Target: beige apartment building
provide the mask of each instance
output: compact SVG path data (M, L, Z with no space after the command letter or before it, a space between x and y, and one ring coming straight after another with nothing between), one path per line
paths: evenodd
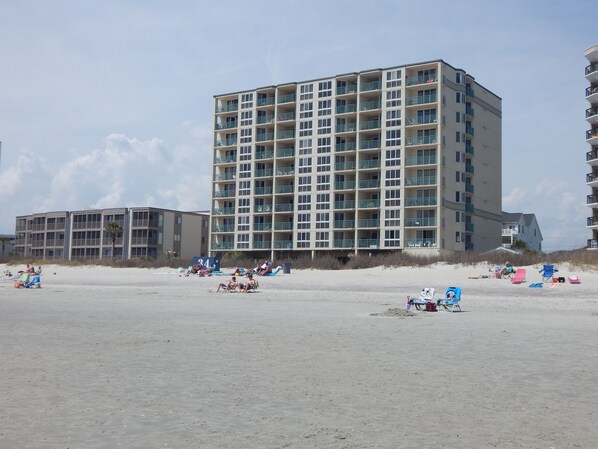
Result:
M18 255L38 259L111 259L114 251L114 258L119 259L150 258L176 258L191 259L196 256L206 256L208 252L209 213L184 212L148 207L141 208L121 208L92 210L48 212L16 217L16 240L13 251ZM118 233L114 242L110 234L105 231L105 225L112 222L117 223L123 231Z
M314 80L290 83L215 96L212 201L210 239L211 254L229 251L260 253L272 258L294 254L314 257L321 253L347 256L362 252L369 254L392 251L406 251L418 254L464 251L485 251L500 246L502 222L501 181L501 98L476 82L471 75L440 60L350 73Z
M585 76L590 84L586 89L585 95L590 105L586 112L586 119L589 124L589 128L586 132L586 141L590 146L590 150L586 154L586 160L590 167L590 172L586 176L586 182L590 189L590 193L587 197L587 204L590 209L590 215L587 219L587 226L591 233L591 237L587 243L587 248L592 249L598 249L598 45L594 45L585 51L585 56L588 60L590 64L585 68Z

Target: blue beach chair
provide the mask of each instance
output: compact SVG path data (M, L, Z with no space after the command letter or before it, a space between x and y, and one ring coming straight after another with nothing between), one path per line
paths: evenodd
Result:
M448 287L445 294L445 298L439 301L439 305L443 307L446 310L452 312L457 309L461 311L460 303L461 297L461 288L457 287Z
M539 270L540 273L544 282L552 282L552 278L553 278L555 273L559 270L555 269L554 265L545 264L541 270Z

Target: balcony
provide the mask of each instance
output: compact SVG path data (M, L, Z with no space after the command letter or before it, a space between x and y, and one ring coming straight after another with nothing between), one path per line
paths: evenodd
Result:
M234 249L234 242L212 242L211 247L212 250L229 250Z
M437 101L437 94L429 94L425 95L420 95L407 98L406 103L407 106L412 106L426 104L436 103Z
M598 173L594 172L586 174L586 183L591 186L595 186L598 182Z
M294 193L294 185L292 184L288 185L277 185L275 189L275 193L279 194L283 194Z
M586 110L586 119L589 123L594 125L598 124L598 106L594 106Z
M435 74L427 74L429 75L409 76L406 79L406 84L407 86L411 86L423 84L429 84L434 83L438 81L437 75Z
M274 157L274 152L272 151L258 151L260 152L256 152L255 157L256 160L271 159Z
M354 209L356 204L355 200L348 200L344 201L335 201L334 204L334 208L337 209Z
M267 186L263 187L256 187L254 191L254 194L259 196L260 195L271 195L273 192L273 187L271 186Z
M405 178L405 186L409 187L414 186L432 185L436 184L436 176L420 176L418 177L413 177Z
M270 205L255 205L254 208L254 213L268 213L272 212L272 206Z
M257 133L256 136L256 142L260 142L273 140L274 138L274 133Z
M473 184L467 183L465 185L465 189L466 193L474 194L474 188Z
M365 92L375 90L379 90L381 87L381 82L379 81L375 81L371 82L365 83L360 84L360 92Z
M380 120L370 120L368 121L364 121L360 123L359 128L361 130L365 130L378 129L382 126Z
M235 228L235 224L229 224L225 225L212 225L211 231L215 233L219 233L234 232Z
M598 129L594 129L586 131L586 140L588 144L593 145L593 146L598 145Z
M360 141L359 144L359 149L379 149L381 146L381 140L377 139L371 139L373 140L368 140Z
M214 193L213 197L216 198L223 198L234 197L236 194L235 190L223 190L221 191L214 191Z
M466 96L471 97L475 97L475 93L472 87L468 86L466 86Z
M216 146L218 147L227 146L235 146L237 143L237 138L227 138L229 139L224 139L216 142Z
M228 181L236 179L236 173L223 173L221 174L215 174L214 177L214 181L217 182L224 181Z
M294 175L295 169L294 167L281 167L276 169L276 175L279 176L283 176Z
M437 227L437 221L435 217L426 218L423 217L419 218L404 218L404 227Z
M421 125L436 124L437 122L437 117L434 115L427 115L423 116L411 116L406 118L406 126L414 126Z
M474 211L474 205L471 203L466 203L465 206L465 211L469 213L473 213Z
M333 226L334 228L341 229L351 229L355 227L355 220L335 220Z
M215 164L225 164L236 163L237 158L236 155L232 155L234 156L227 156L219 158L215 158Z
M380 186L380 179L366 179L362 180L358 180L358 188L363 189L379 188Z
M365 169L380 168L381 162L379 159L370 159L366 160L363 160L358 163L360 169Z
M436 155L429 155L427 156L413 157L409 157L405 158L405 165L407 166L426 165L433 165L437 164L437 159Z
M357 222L357 227L362 228L376 228L380 227L380 219L359 219Z
M405 198L405 207L416 207L433 206L437 206L437 197L415 197L411 198Z
M474 166L470 164L466 164L465 169L466 173L474 174Z
M382 103L378 100L373 100L375 101L370 101L361 103L360 106L360 111L367 111L371 110L380 109Z
M586 97L586 101L587 100L592 104L596 103L598 100L598 86L591 86L587 88L586 89L585 93Z
M598 165L598 149L596 149L586 153L586 160L590 165L594 166Z
M279 158L294 157L295 155L295 148L280 148L282 149L277 149L276 154L277 157Z
M235 104L230 104L222 106L216 108L216 113L224 113L233 112L237 111L239 106L238 103L233 103Z
M353 84L353 85L338 86L336 89L336 94L337 96L344 95L353 94L357 93L357 85Z
M291 240L275 240L273 246L274 249L289 249L289 250L293 248L293 244Z
M407 146L426 145L437 144L438 140L436 135L429 135L425 136L417 136L407 137L406 140L405 145Z
M347 142L345 143L340 143L335 145L335 151L337 152L341 152L352 151L356 150L356 142Z
M589 64L585 69L585 76L587 80L591 83L598 83L598 64Z
M598 193L593 193L595 194L588 195L587 198L587 205L598 206Z
M254 250L255 249L271 249L272 246L272 242L270 241L254 241L252 246Z
M293 223L291 222L281 222L279 223L275 223L274 226L274 230L279 231L286 231L293 230Z
M471 105L467 105L466 108L466 115L471 116L469 117L473 117L475 116L473 107Z
M281 140L286 139L294 139L295 137L295 131L293 130L288 130L284 131L279 131L277 134L277 139Z
M589 249L598 249L598 240L594 239L588 239L586 248Z
M257 98L256 103L256 107L270 106L275 104L275 99L272 95L272 97L265 97Z
M355 113L357 110L357 106L354 102L349 104L341 105L337 105L336 108L336 114L340 114Z
M291 103L292 103L296 101L296 95L293 93L289 94L281 95L278 97L278 104Z
M474 148L470 143L466 144L466 153L472 155L474 155Z
M236 210L235 208L213 208L212 213L214 215L234 215Z
M473 127L471 126L466 126L466 131L465 129L466 137L469 138L470 138L474 136L475 135L475 131Z
M333 243L333 247L336 248L354 248L355 242L353 239L343 239L339 240L334 240Z
M359 239L358 242L358 248L379 248L379 239Z
M255 170L254 175L254 177L272 177L273 175L273 169L258 169L260 170Z
M275 205L275 212L290 212L294 210L294 204L292 203L279 203Z
M356 167L356 162L354 161L350 161L346 162L339 162L335 164L335 170L338 171L350 171L355 169Z
M295 120L296 115L295 112L283 112L285 113L280 113L277 115L277 119L279 122L284 121Z
M474 231L474 224L470 222L466 222L468 223L465 223L465 228L466 232L473 233Z
M264 124L273 123L274 121L274 115L268 115L270 114L266 115L258 116L256 119L256 124Z
M364 199L358 201L358 207L361 208L379 208L380 206L380 200L378 199Z
M336 125L336 133L356 132L357 127L356 123L347 123L345 124L340 124Z
M218 123L215 125L215 129L218 130L229 129L236 128L238 124L238 122L236 121L231 121L229 122L222 123Z
M272 223L254 223L253 226L253 230L256 231L271 231L272 229Z
M334 184L335 190L354 190L356 186L356 182L354 181L344 181L340 182L335 182Z

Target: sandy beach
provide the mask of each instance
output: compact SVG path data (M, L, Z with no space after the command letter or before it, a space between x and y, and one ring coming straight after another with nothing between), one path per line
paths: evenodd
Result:
M579 275L581 283L529 288L529 283L541 281L537 266L527 267L527 283L516 285L501 279L470 279L488 274L486 266L456 266L440 264L423 268L382 268L340 271L294 270L290 273L261 278L258 293L215 293L217 285L230 277L180 277L172 268L145 269L45 266L40 289L15 289L8 279L0 280L0 394L0 449L260 448L325 449L393 448L596 448L598 389L598 273L559 265L559 276ZM417 295L423 287L435 287L441 295L449 285L463 288L462 312L417 312L410 317L384 316L389 309L404 309L406 295Z

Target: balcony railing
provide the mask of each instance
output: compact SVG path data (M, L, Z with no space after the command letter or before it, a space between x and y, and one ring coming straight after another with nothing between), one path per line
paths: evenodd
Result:
M407 86L411 86L421 84L428 84L437 82L437 75L435 74L430 74L430 75L408 76L406 79L406 84Z
M217 158L215 159L215 163L218 164L232 163L236 162L236 156L225 156L227 157Z
M218 182L219 181L228 181L236 179L236 173L232 172L234 173L229 173L215 174L214 177L214 181Z
M375 101L370 101L361 103L360 106L360 111L365 111L379 109L381 106L381 101L377 100L373 100Z
M274 105L275 103L275 98L273 97L261 97L263 98L258 98L256 101L256 106L260 107L261 106L265 106Z
M342 105L337 105L336 108L336 113L338 114L353 113L357 111L357 104L353 103Z
M368 120L370 121L365 121L360 123L359 128L360 130L364 130L377 129L381 127L381 121L379 120Z
M405 185L408 186L412 186L431 185L436 184L436 176L421 176L419 177L410 177L405 179Z
M294 191L294 185L290 184L292 185L280 185L276 186L275 191L275 193L293 193Z
M373 139L371 140L360 141L359 144L359 149L371 149L380 148L381 146L381 140L377 139Z
M435 164L437 163L437 159L436 155L426 155L428 156L411 157L405 158L405 166L424 165L430 165Z
M358 187L361 188L379 188L380 186L380 179L367 179L363 180L359 180L358 183Z
M355 123L349 123L345 124L340 124L336 125L336 131L337 133L350 132L355 132L357 128L357 124Z
M587 204L591 204L598 203L598 193L594 193L596 194L588 195L587 198Z
M272 242L270 241L254 241L253 244L253 249L271 249L272 245Z
M423 217L419 218L404 218L404 225L407 227L436 227L437 221L435 217Z
M289 94L281 95L278 97L278 104L295 102L296 98L296 95L293 93Z
M350 151L356 150L356 142L348 142L344 143L340 143L335 145L335 151L339 152Z
M256 160L266 159L270 159L274 157L274 152L272 151L258 151L260 152L256 152L255 157Z
M295 168L293 167L280 167L276 169L276 174L279 176L290 175L294 174L295 170Z
M277 149L276 154L276 156L280 158L289 157L294 157L295 153L295 148L284 148L282 149Z
M589 64L585 69L585 75L587 75L596 71L598 71L598 64Z
M365 83L360 84L360 92L363 92L375 90L379 90L381 87L381 82L379 81L375 81L371 82Z
M295 112L283 112L285 113L280 113L277 115L277 119L278 121L282 121L295 120L296 115Z
M380 200L378 199L364 199L358 201L358 207L361 208L379 208L380 206Z
M598 248L598 240L594 239L588 239L587 242L587 248L590 249L594 249Z
M295 136L295 131L293 130L289 130L285 131L279 131L277 134L277 139L293 139Z
M348 200L344 201L335 201L334 204L334 208L337 209L354 209L356 204L355 200Z
M271 140L273 140L274 136L274 133L257 133L256 136L256 141L259 142Z
M222 106L216 108L216 112L219 113L233 112L238 110L239 105L236 102L235 104L231 104Z
M254 213L268 213L272 211L272 206L270 205L255 205L254 208Z
M407 104L408 106L425 104L433 103L437 102L437 94L428 94L426 95L420 95L407 98Z
M359 162L359 168L362 169L379 168L382 162L378 159L370 159L368 160L363 160Z
M418 239L409 239L405 240L405 247L414 248L427 248L436 247L437 245L437 241L434 237L430 239L424 239L426 240Z
M406 198L405 201L405 206L408 207L437 206L437 198L435 197L415 197L413 198Z
M273 123L274 121L274 115L265 115L261 116L258 116L256 119L256 123L259 124Z
M466 144L466 152L467 154L474 155L474 147L470 144Z
M354 248L355 242L353 239L343 239L339 240L334 240L333 243L333 247L336 248Z
M593 117L597 115L598 115L598 107L592 107L586 110L586 119Z
M592 95L598 93L598 86L589 86L591 87L587 87L585 91L585 96L587 97Z
M436 115L427 115L423 116L415 116L407 117L406 121L406 125L409 126L421 125L428 124L435 124L437 123L437 119Z
M234 242L212 242L211 247L212 250L229 250L234 249Z
M216 142L216 146L233 146L237 144L237 138L227 138L229 139L225 139Z
M254 194L257 195L269 195L273 193L273 187L271 186L267 186L265 187L256 187L254 191Z
M278 223L275 223L274 226L274 230L280 231L281 230L292 230L293 228L293 223L291 222L282 222Z
M339 162L335 164L335 170L337 171L354 170L356 167L356 162L354 161L349 161L347 162Z
M406 146L437 144L438 139L436 135L429 135L425 136L419 136L407 137L406 140Z
M254 223L253 226L253 230L256 231L271 231L272 229L272 223Z
M212 214L215 215L234 215L236 210L235 208L215 208L212 210Z
M212 225L212 232L220 233L221 232L234 232L235 228L235 224L229 224L225 225Z
M273 169L258 169L260 170L255 170L254 175L256 177L269 177L273 176Z
M339 182L335 182L334 186L336 190L342 190L355 189L356 183L355 181L343 181Z
M294 209L294 204L292 203L279 203L275 205L275 212L286 212L293 211Z
M380 219L359 219L357 222L357 226L360 228L376 228L380 226Z
M586 153L586 160L587 162L598 159L598 149L594 150L593 150Z
M293 248L293 244L291 240L275 240L274 243L273 248L276 249L291 249Z
M355 220L335 220L333 226L335 228L343 228L341 229L354 228L355 226Z
M236 121L230 121L232 122L218 123L216 124L216 128L217 130L226 129L236 128L238 124L238 122Z
M220 191L215 191L214 194L214 198L221 198L234 197L236 194L235 190L224 190Z
M339 95L353 94L357 92L357 85L347 85L343 86L338 86L336 89L336 94Z
M358 242L358 248L379 248L379 239L359 239Z

